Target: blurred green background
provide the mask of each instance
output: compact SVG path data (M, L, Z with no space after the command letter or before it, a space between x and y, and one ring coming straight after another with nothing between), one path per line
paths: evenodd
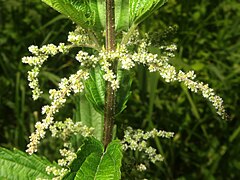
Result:
M205 0L192 1L188 0L170 0L167 4L154 14L145 22L140 25L140 30L142 34L146 32L150 33L156 43L176 42L178 48L176 58L171 61L178 69L193 70L197 73L197 80L207 83L216 90L217 94L223 98L231 120L227 122L219 118L210 103L198 94L194 94L178 83L165 83L157 73L148 73L144 67L135 68L135 77L133 81L132 94L128 103L128 107L116 121L118 128L119 137L121 137L123 130L129 125L135 128L141 128L146 131L155 128L175 132L175 137L171 140L160 139L156 138L151 143L165 156L165 161L156 165L149 164L148 172L138 173L130 167L144 160L138 153L130 153L125 156L123 164L123 179L165 179L177 179L181 180L188 179L240 179L240 114L239 110L240 100L240 0L217 0L213 1ZM44 4L39 0L0 0L0 146L11 148L15 147L24 150L28 141L28 137L33 130L35 122L41 119L40 109L42 105L49 102L47 95L47 89L57 84L60 78L75 71L77 67L72 60L74 55L62 56L57 56L55 61L48 62L40 76L41 84L46 90L42 100L34 102L31 98L31 92L27 84L27 72L29 68L21 63L21 57L28 54L27 47L32 44L40 46L49 43L57 43L66 41L68 31L73 30L74 26L70 21ZM74 112L75 104L74 99L71 105L61 112L64 114L70 114ZM54 145L48 149L43 149L41 152L51 158L50 154L54 152ZM172 31L165 30L172 25Z

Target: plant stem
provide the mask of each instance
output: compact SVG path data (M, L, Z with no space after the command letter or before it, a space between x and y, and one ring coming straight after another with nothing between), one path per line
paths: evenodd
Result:
M106 83L106 89L105 100L104 119L104 134L103 141L105 149L111 141L112 140L113 132L113 128L115 117L115 105L116 107L115 100L115 91L111 88L111 83L107 82ZM108 52L116 50L115 49L115 27L114 8L114 0L106 0L106 49ZM117 68L117 61L113 60L112 59L111 66L111 70L112 70L114 74L116 74Z

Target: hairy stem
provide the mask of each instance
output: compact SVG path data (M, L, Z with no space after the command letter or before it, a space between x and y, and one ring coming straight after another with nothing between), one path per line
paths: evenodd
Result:
M113 132L113 128L115 117L115 105L116 107L115 100L115 91L111 88L111 83L107 82L106 83L106 89L105 100L104 119L104 135L103 139L104 147L106 148L111 141L112 140ZM114 8L114 0L106 0L106 50L110 52L115 50L115 31L114 33L115 27ZM116 75L117 67L117 62L114 60L112 60L111 65L111 69Z

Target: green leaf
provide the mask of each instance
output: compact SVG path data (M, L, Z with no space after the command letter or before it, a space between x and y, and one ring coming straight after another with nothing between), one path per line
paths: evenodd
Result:
M70 172L69 172L62 178L65 179L76 179L76 177L75 177L77 173L81 168L84 163L90 158L93 156L101 156L102 153L104 149L102 143L99 141L93 138L86 138L86 139L83 144L80 148L80 149L77 153L77 158L73 161L69 167L70 168ZM92 166L94 166L97 164L93 163L92 162Z
M124 30L128 30L128 29L130 25L129 22L130 24L129 13L130 13L129 8L129 0L119 0L115 1L115 29L118 31Z
M103 136L103 115L99 113L93 108L92 104L88 101L84 95L80 95L76 97L76 112L74 113L75 117L75 121L79 121L83 122L83 124L89 127L93 127L94 129L94 137L101 141Z
M54 9L65 15L69 18L74 22L78 24L84 28L88 28L97 31L105 29L106 19L106 9L105 0L41 0L50 6ZM163 5L168 0L115 0L115 25L116 31L126 30L134 24L139 24L149 16L157 9Z
M128 28L128 29L127 33L123 36L122 41L123 44L127 43L132 34L138 25L139 24L145 20L148 17L156 10L162 6L168 1L166 0L130 0L126 1L125 5L120 7L122 8L120 12L124 12L122 13L121 14L119 19L118 16L120 15L116 15L116 20L120 19L119 21L116 21L117 28L122 28L126 29L127 26ZM121 19L125 18L127 19L124 21ZM120 1L123 2L124 0ZM128 8L127 6L128 4Z
M129 0L130 14L130 22L135 24L139 24L140 23L148 17L157 9L164 5L167 1L168 0Z
M101 0L41 0L50 6L54 9L65 15L69 18L74 22L78 24L84 28L97 29L102 29L105 25L105 1Z
M25 153L16 149L12 151L8 150L4 148L0 147L0 179L22 180L33 179L39 178L52 179L52 176L47 174L46 170L45 170L47 166L52 166L52 165L48 160L44 159L41 158L35 155L28 155Z
M103 73L98 65L96 68L92 69L90 73L90 77L85 83L85 87L86 87L85 91L86 93L85 95L89 102L91 102L96 111L97 111L102 114L104 113L105 92L105 81L103 78Z
M70 166L70 172L65 175L63 179L72 180L72 179L77 180L116 180L120 179L121 175L120 169L121 165L122 156L121 145L119 141L114 141L110 143L105 152L104 153L104 148L101 142L93 138L87 138L83 145L77 153L77 157L72 163Z
M121 144L119 140L115 140L109 144L106 150L102 155L100 159L100 161L94 179L99 180L117 180L121 178L121 170L120 172L122 157L123 157L122 153ZM81 170L80 173L81 174L82 174ZM81 180L81 175L80 178Z
M119 71L118 69L117 77L120 83L120 87L117 91L117 96L116 94L117 102L117 106L116 113L119 114L127 107L126 105L129 98L131 94L131 90L130 92L132 81L132 77L133 75L131 71L124 70L120 69Z
M157 9L164 5L167 0L115 0L115 23L116 29L117 31L122 30L127 30L132 26L136 27L136 26L148 17Z
M90 74L90 78L85 82L85 88L86 96L89 102L91 102L93 106L99 113L104 114L105 91L105 81L103 78L103 73L101 70L99 66L92 70ZM117 73L117 77L120 83L120 87L121 88L117 89L116 96L116 114L120 113L126 108L126 104L131 93L130 90L132 82L132 77L131 73L125 70L123 70L119 69Z

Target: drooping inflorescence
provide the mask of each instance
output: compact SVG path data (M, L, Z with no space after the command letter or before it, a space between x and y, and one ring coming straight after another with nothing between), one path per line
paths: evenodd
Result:
M161 154L157 154L155 149L150 146L147 146L147 140L150 138L160 137L165 138L169 138L173 137L174 133L160 130L152 129L154 130L145 133L142 129L134 130L130 127L128 127L125 131L123 141L122 139L123 150L128 150L128 149L136 151L145 152L147 155L149 160L153 163L154 163L157 161L161 161L163 160L163 156Z
M42 121L43 122L37 122L35 126L36 130L35 132L31 134L30 139L30 143L26 146L28 147L27 151L30 155L31 154L37 151L37 147L40 142L41 139L45 137L45 129L46 131L53 122L54 116L65 103L66 102L66 98L71 95L70 94L71 92L75 93L82 92L84 88L83 82L81 81L85 81L89 77L89 73L84 71L80 69L77 73L70 76L69 79L63 78L59 84L59 88L58 90L54 89L50 89L49 92L51 101L52 101L50 105L46 105L42 107L42 114L46 116L45 117Z

